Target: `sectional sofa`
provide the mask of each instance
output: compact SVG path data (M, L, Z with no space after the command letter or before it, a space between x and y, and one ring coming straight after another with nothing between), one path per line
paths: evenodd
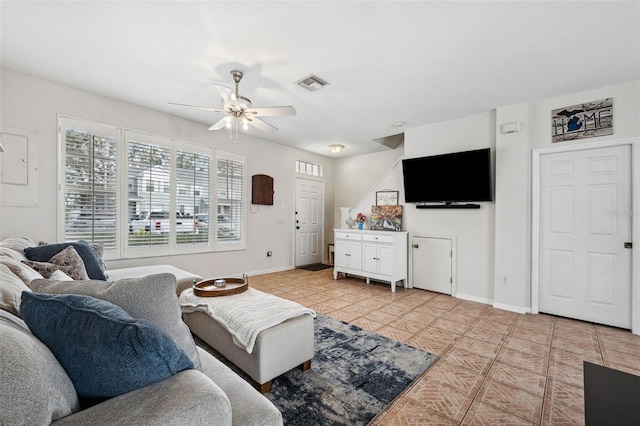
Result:
M163 273L110 281L96 278L105 272L97 250L92 257L88 253L96 249L85 243L76 243L59 251L45 261L30 259L49 256L60 247L39 248L30 238L18 237L0 241L0 425L88 425L282 425L282 415L272 403L213 356L196 346L188 329L182 321L179 303L176 296L177 280L173 273ZM140 275L141 270L132 270L132 276ZM118 277L126 276L126 271L120 270Z

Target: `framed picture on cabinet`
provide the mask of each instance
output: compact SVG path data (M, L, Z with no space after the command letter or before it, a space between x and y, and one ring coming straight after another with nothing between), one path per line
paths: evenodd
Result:
M387 190L383 191L376 191L376 206L393 205L398 205L398 197L399 191L390 191Z
M372 206L372 212L370 222L370 226L371 230L392 231L402 231L402 220L403 206L397 205L384 205L382 206Z

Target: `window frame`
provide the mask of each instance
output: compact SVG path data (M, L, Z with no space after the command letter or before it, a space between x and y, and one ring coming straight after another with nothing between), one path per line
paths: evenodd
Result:
M85 120L72 118L59 115L57 120L58 128L58 147L57 151L58 155L57 180L58 186L57 209L58 222L57 231L57 241L67 241L66 228L66 138L64 129L76 127L78 130L87 131L93 134L99 134L103 135L108 134L116 138L116 207L115 248L105 248L103 256L108 260L117 258L119 250L119 237L121 233L121 224L117 217L120 207L119 205L120 201L119 195L120 185L119 171L121 158L120 149L120 142L122 138L122 132L117 127Z
M111 260L215 252L222 252L246 249L247 231L247 191L248 187L246 155L175 139L149 134L134 130L62 115L58 115L58 164L57 229L58 241L66 241L65 224L66 170L66 149L64 128L70 128L102 134L115 135L116 141L116 172L117 176L116 203L116 248L104 251L104 259ZM179 196L177 189L176 169L178 151L204 155L209 158L208 200L209 206L209 234L206 242L177 243L175 221L170 221L169 244L160 246L130 247L128 243L129 233L129 211L130 207L129 192L129 139L137 142L169 147L170 163L169 195L171 212L177 211ZM242 198L240 202L242 213L241 217L242 237L240 241L219 241L217 234L218 190L218 162L221 158L242 162ZM139 184L146 184L143 179L137 179ZM165 188L156 188L165 194Z
M242 236L241 240L236 242L222 241L215 232L214 237L214 251L225 251L244 250L247 246L247 192L248 184L247 173L248 169L246 155L235 153L219 149L215 149L215 157L214 172L215 186L214 188L215 192L212 197L215 201L215 209L216 221L212 222L212 214L210 208L210 213L209 224L214 223L210 228L217 228L218 200L218 162L221 160L228 160L242 162L242 199L240 203L242 207L242 216L241 220Z
M309 162L304 160L296 160L295 169L295 174L306 176L318 178L323 178L323 169L322 164ZM314 168L318 172L314 174ZM301 170L302 166L304 166L304 171ZM312 170L309 173L309 168Z

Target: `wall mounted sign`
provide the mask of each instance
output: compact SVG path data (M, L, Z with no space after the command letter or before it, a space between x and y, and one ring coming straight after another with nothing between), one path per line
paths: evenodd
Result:
M380 206L383 205L398 205L398 197L399 191L383 191L376 191L376 205Z
M552 143L609 135L613 135L613 103L612 98L608 98L595 101L552 110L551 114L552 128Z

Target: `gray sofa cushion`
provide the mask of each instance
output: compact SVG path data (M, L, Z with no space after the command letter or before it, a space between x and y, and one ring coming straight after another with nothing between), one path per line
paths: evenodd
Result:
M37 279L41 279L44 277L42 275L28 266L22 263L22 261L9 257L0 257L0 264L4 264L17 276L26 284L29 285L32 280Z
M92 405L105 399L153 384L184 370L193 368L193 363L171 337L147 320L134 318L119 306L93 297L73 294L47 294L24 292L22 296L21 311L24 320L31 330L54 354L70 377L82 402L84 398Z
M30 291L20 278L15 275L6 265L0 263L0 309L7 311L13 315L20 316L19 310L22 291Z
M201 357L203 372L214 380L217 385L223 390L228 397L231 403L233 425L240 426L250 425L273 426L281 426L283 423L282 415L275 405L256 390L236 373L227 367L220 361L202 349L198 348L201 353ZM251 406L251 410L246 408Z
M35 246L37 244L33 240L28 237L17 237L13 236L15 237L10 237L0 241L0 248L7 248L18 252L23 254L24 249Z
M226 394L202 372L195 370L185 370L162 381L140 389L113 398L53 423L53 426L104 426L176 426L195 425L228 426L232 424L230 403ZM249 411L254 408L249 406L244 408Z
M44 425L78 411L80 407L78 397L71 381L51 351L31 333L23 321L5 311L0 311L0 425Z
M78 294L90 296L111 302L121 307L132 316L136 318L143 318L150 321L172 337L191 359L197 369L201 369L199 356L193 337L181 317L181 309L175 291L177 285L175 276L171 274L158 274L140 278L123 279L118 281L103 281L99 280L79 281L55 281L39 279L31 282L30 287L34 292L54 294Z

